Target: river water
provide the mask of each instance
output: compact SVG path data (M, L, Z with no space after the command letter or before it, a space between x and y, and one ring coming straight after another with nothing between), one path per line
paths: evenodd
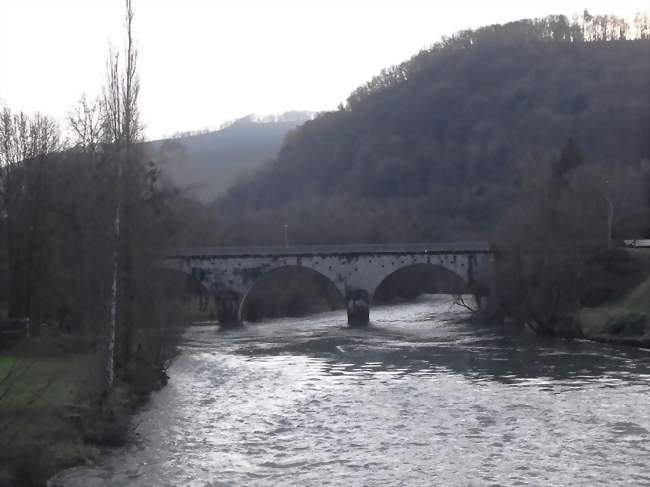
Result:
M496 327L463 322L464 315L444 296L428 296L413 303L372 309L373 325L360 330L346 328L344 312L333 312L297 319L281 319L221 332L212 327L192 327L186 333L181 353L170 369L171 381L134 417L132 439L126 447L107 450L98 466L70 469L49 482L54 486L339 486L343 485L464 486L517 485L650 485L650 350L620 348L583 341L544 340L499 331Z

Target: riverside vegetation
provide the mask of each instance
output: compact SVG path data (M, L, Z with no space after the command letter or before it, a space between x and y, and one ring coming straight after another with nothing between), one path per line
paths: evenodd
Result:
M560 15L460 32L381 74L355 91L340 109L319 115L290 132L275 159L208 206L193 200L170 184L144 141L138 110L137 52L131 39L132 8L127 0L126 43L122 56L110 52L105 87L97 102L82 99L69 116L71 140L66 140L58 123L47 116L2 111L0 120L0 312L10 318L30 318L32 337L4 347L0 359L0 479L20 485L41 485L56 470L96 458L98 445L124 442L130 410L166 381L165 369L173 354L178 325L188 320L187 292L202 294L195 284L156 268L156 259L163 247L232 244L282 244L288 227L291 243L338 243L477 239L493 241L499 253L499 311L502 318L529 326L541 335L588 336L645 343L649 334L648 252L620 250L616 242L624 238L650 237L650 116L650 33L647 16L638 15L634 27L615 17L585 15L572 21ZM341 305L333 289L314 277L284 270L252 292L244 312L247 319L302 313ZM462 292L461 284L418 272L394 277L378 295L378 299L407 298L425 290Z
M160 183L157 167L147 162L142 146L142 127L138 113L139 86L136 54L131 33L133 12L127 0L126 43L123 54L111 51L103 94L94 102L83 98L68 116L70 139L65 138L58 122L41 114L14 113L6 106L0 113L0 318L29 320L31 337L11 343L5 334L0 337L0 485L41 485L57 470L93 459L97 453L96 445L117 443L125 439L131 409L152 390L164 386L166 365L173 354L177 324L185 322L179 300L184 291L184 281L164 273L155 266L161 248L170 244L182 225L170 209L181 195Z

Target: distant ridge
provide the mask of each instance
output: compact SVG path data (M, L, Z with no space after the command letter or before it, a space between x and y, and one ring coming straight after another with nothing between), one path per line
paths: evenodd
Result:
M207 203L224 194L226 190L243 177L275 157L287 133L303 123L314 118L314 112L300 111L291 111L283 113L262 116L253 114L225 123L217 130L205 130L181 132L164 139L148 142L147 147L149 158L160 165L164 177L188 192L189 196L202 202Z

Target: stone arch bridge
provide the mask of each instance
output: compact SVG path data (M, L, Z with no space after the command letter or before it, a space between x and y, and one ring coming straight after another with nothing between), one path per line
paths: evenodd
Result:
M493 255L489 245L484 242L450 243L322 245L281 247L224 247L181 249L170 250L163 257L162 263L163 267L192 275L200 281L217 303L218 321L225 326L241 323L244 301L256 282L262 275L284 267L300 267L317 272L333 283L345 299L349 325L364 325L368 323L371 304L375 291L384 280L396 271L413 265L424 264L441 267L459 276L466 284L468 293L474 294L482 308L488 305L493 285Z

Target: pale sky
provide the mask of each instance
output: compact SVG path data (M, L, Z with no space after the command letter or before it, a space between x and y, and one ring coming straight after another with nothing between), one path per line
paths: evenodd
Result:
M323 111L336 108L357 87L386 67L400 62L441 38L464 28L560 13L570 16L587 8L593 14L614 13L628 18L650 8L650 0L547 0L538 2L493 0L436 1L406 0L134 0L134 31L140 53L141 109L148 139L179 131L219 126L222 122L251 113L267 114L293 110ZM109 42L122 46L124 5L123 0L0 0L0 100L15 110L39 111L62 119L83 93L94 97L103 84Z

